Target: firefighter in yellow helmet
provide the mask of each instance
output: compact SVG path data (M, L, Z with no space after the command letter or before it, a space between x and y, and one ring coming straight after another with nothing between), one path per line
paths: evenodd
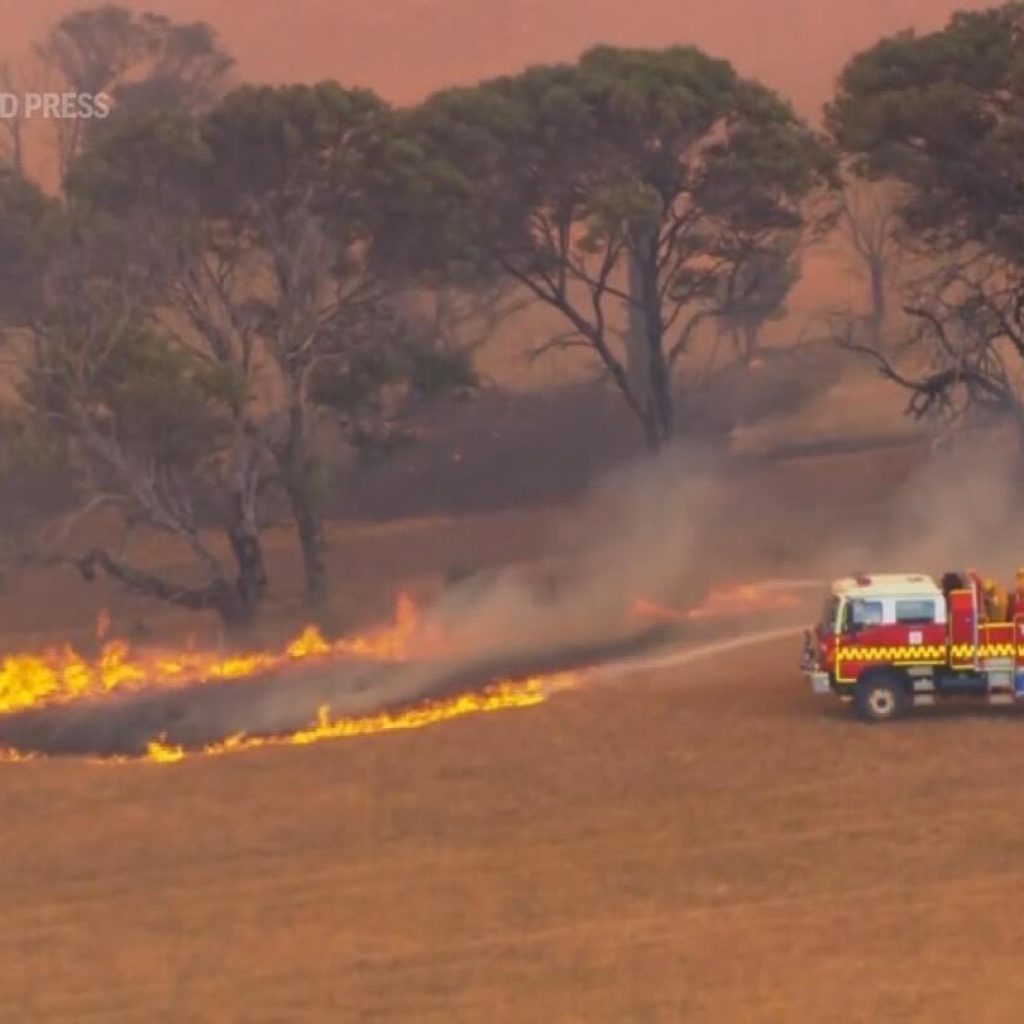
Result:
M1010 596L1008 606L1008 618L1013 621L1017 615L1024 615L1024 566L1017 569L1015 587L1013 592Z
M1003 622L1007 620L1008 602L1008 596L1005 590L993 578L986 578L983 585L984 601L987 618L991 622Z

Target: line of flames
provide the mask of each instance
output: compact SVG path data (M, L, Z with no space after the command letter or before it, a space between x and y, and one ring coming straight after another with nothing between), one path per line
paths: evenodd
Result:
M118 756L99 759L102 764L124 764L142 760L162 764L178 763L190 757L219 756L267 747L306 746L319 742L417 729L481 713L533 707L547 701L553 694L576 687L582 678L576 673L560 673L548 676L538 676L516 681L502 681L482 691L464 694L392 712L383 712L361 717L332 719L328 705L320 706L316 724L291 734L278 736L251 736L240 733L219 742L193 750L161 740L149 742L145 755L139 757ZM6 750L0 752L0 762L19 763L45 759L44 755Z
M41 652L9 654L0 661L0 713L101 695L117 690L180 685L204 681L239 679L269 673L306 660L352 657L398 661L443 649L438 638L429 634L412 599L400 594L393 624L376 630L329 641L311 625L282 650L225 655L207 651L133 651L124 640L107 640L96 660L89 662L68 646ZM402 710L355 718L331 719L329 706L321 706L316 724L287 736L271 737L236 735L194 753L206 755L220 755L267 746L306 745L320 741L420 728L477 713L535 706L552 694L579 684L578 674L565 674L504 681L485 690ZM633 614L647 620L680 622L748 612L764 607L783 608L798 603L793 593L758 583L737 585L712 592L700 606L682 611L639 598L633 604ZM189 755L184 748L156 740L149 745L146 758L152 762L175 763ZM32 760L37 755L0 750L0 761ZM101 638L109 628L109 620L102 616L97 628Z
M405 594L399 596L393 625L328 642L315 626L308 626L282 650L225 654L201 650L133 650L126 641L115 639L105 642L96 660L88 661L68 645L39 652L15 652L0 659L0 713L103 695L118 690L180 685L204 681L233 680L273 672L295 663L315 659L350 657L398 661L407 658L413 650L422 651L426 646L416 605ZM101 615L100 634L106 628Z

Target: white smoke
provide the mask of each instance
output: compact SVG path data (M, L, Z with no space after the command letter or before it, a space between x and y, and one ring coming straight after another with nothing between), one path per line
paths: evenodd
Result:
M602 480L583 501L553 541L549 559L540 570L508 570L466 580L450 588L426 614L426 631L437 630L450 650L474 659L486 655L521 653L610 641L642 631L651 624L636 614L637 599L685 607L699 600L707 585L702 541L720 490L711 473L692 452L677 448L627 467Z

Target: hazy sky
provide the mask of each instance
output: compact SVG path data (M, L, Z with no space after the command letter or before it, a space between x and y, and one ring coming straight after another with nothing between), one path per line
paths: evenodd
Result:
M806 115L817 113L845 59L880 36L907 27L938 28L956 8L987 6L971 0L718 0L406 0L157 0L126 5L159 11L177 19L205 19L218 30L245 78L272 81L335 78L345 83L370 86L395 102L411 101L443 85L513 71L529 63L570 59L595 42L651 46L690 42L732 60L743 73L756 76L788 95ZM0 57L16 58L53 20L78 7L99 5L101 0L83 4L59 0L0 0Z
M912 26L924 30L941 27L955 9L988 6L975 0L640 0L160 0L144 3L122 0L128 6L158 11L178 20L206 20L219 32L227 49L237 58L243 79L276 82L334 78L348 85L369 86L397 104L411 102L443 86L515 71L530 63L570 60L595 42L648 47L690 42L732 61L743 74L757 77L789 97L805 116L816 117L846 59L884 35ZM825 252L812 252L805 263L804 275L789 304L794 319L774 329L786 333L825 303L855 301L863 289ZM0 59L16 59L60 16L84 6L98 6L103 0L82 4L65 0L0 0ZM559 370L554 361L525 362L515 345L501 345L491 354L489 370L504 380L536 383ZM507 327L510 336L539 334L531 315ZM47 158L40 158L38 172L44 180Z

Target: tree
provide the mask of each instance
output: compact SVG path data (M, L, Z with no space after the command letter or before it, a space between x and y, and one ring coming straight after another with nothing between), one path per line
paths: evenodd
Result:
M876 348L883 344L883 330L888 312L889 294L896 265L900 256L896 235L898 217L892 188L879 183L871 183L855 178L845 183L843 192L840 219L842 238L855 260L855 274L866 279L868 287L869 310L866 320L869 335Z
M154 313L162 293L160 277L138 257L121 225L91 210L73 207L39 222L47 228L42 248L41 272L26 287L12 318L24 347L15 377L22 409L40 436L57 438L68 458L67 475L79 482L82 505L60 530L49 554L59 558L75 524L85 515L103 506L119 511L129 537L140 527L158 530L185 542L203 574L199 584L181 584L134 566L127 550L117 555L100 546L75 559L85 578L92 578L98 566L133 590L185 607L214 610L231 630L252 623L263 586L262 561L245 558L235 544L235 510L223 508L223 479L233 396L229 380L215 373L161 329ZM234 550L236 572L232 575L203 532L204 520L221 514Z
M208 107L223 94L234 60L223 51L212 28L203 23L176 23L162 15L145 12L138 13L114 4L74 11L57 22L35 49L45 66L55 71L68 89L93 97L104 95L114 103L115 117L155 107L197 112ZM104 119L64 118L55 121L61 182L94 133L109 127Z
M13 407L0 409L0 487L5 499L0 505L0 587L10 569L33 563L43 553L39 538L41 524L55 517L71 514L80 500L79 481L69 469L72 465L63 436L50 430L24 411Z
M183 111L154 109L120 121L77 160L68 176L67 189L72 203L115 222L126 258L149 271L152 292L148 313L166 341L203 366L208 379L217 383L227 419L223 450L214 462L218 470L218 518L227 535L239 569L238 584L244 590L243 603L253 615L267 582L262 553L260 499L268 473L259 426L251 408L257 395L257 321L252 309L252 288L257 269L244 233L231 222L209 218L210 205L218 189L212 154L202 138L196 118Z
M786 300L800 278L801 268L798 236L780 235L764 248L755 248L746 256L735 261L730 272L720 283L716 314L720 327L728 333L743 363L750 364L760 348L760 333L768 321L782 319L787 313Z
M20 176L25 176L25 151L24 114L20 108L0 118L0 159ZM0 93L11 94L17 96L23 91L20 87L20 77L9 62L0 63Z
M372 209L368 191L369 159L384 143L388 110L372 93L325 83L312 87L244 88L234 92L205 119L202 130L216 167L218 190L211 213L241 227L262 275L251 297L259 338L276 371L283 399L274 416L264 424L263 435L274 459L298 534L310 603L320 606L328 597L324 531L317 499L318 468L311 448L314 426L311 383L323 360L347 360L346 338L380 301L380 290L369 272L364 250L372 241Z
M673 377L700 321L710 315L719 282L739 258L767 249L777 234L799 232L804 225L801 202L828 177L830 162L821 144L784 103L761 85L740 79L729 65L689 47L647 52L598 47L573 66L540 67L470 89L447 90L426 102L410 119L419 146L410 160L419 175L420 210L413 215L424 239L422 262L472 268L482 276L504 274L564 316L570 331L559 343L585 347L597 358L640 423L651 449L664 444L673 434ZM616 318L624 309L636 326L642 374L636 375L614 343Z
M35 293L48 256L49 229L57 214L57 204L15 169L0 165L0 339L19 323Z
M445 365L447 353L433 351L410 333L396 301L404 282L379 268L372 255L392 176L383 172L391 160L390 111L371 93L324 82L315 86L241 88L200 118L178 111L158 111L125 120L84 154L68 178L71 196L114 217L135 240L133 250L160 280L163 327L231 383L235 507L245 507L250 537L256 537L255 495L275 485L283 491L299 540L310 602L323 604L328 589L322 516L325 470L316 440L326 421L359 451L386 450L397 438L396 415L413 392L422 393L423 367Z
M902 241L940 267L905 310L918 322L904 349L908 365L901 366L873 345L856 345L877 360L884 374L911 392L910 411L975 409L1002 413L1020 422L1020 371L1024 353L1024 118L1024 4L1012 3L988 11L956 14L944 30L920 36L908 32L886 39L853 60L843 72L835 99L827 111L827 125L838 146L851 156L855 172L869 181L888 180L901 184L897 208Z

